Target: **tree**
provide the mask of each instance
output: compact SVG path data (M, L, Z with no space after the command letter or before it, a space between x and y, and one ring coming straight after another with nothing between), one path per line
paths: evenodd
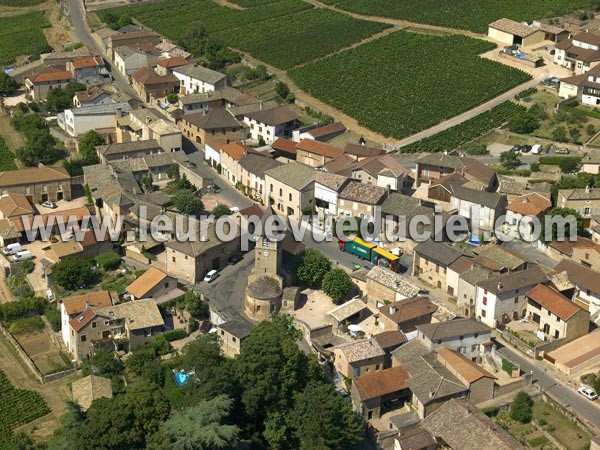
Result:
M500 161L503 166L507 169L515 169L521 162L519 157L517 153L512 150L511 150L500 153Z
M569 130L569 135L570 135L573 142L578 142L580 137L581 137L581 130L575 127L571 127Z
M514 116L509 120L508 125L509 130L515 133L523 134L527 134L531 133L537 129L540 125L539 121L535 114L535 113L524 112Z
M276 92L279 97L283 100L287 99L288 96L290 92L288 85L280 81L278 81L275 87Z
M43 110L50 114L55 114L64 111L72 106L73 96L77 92L86 90L86 85L79 83L73 82L68 84L65 88L59 88L50 90L47 95L46 101L43 105Z
M188 290L184 296L185 308L191 316L196 317L201 315L206 312L206 308L201 299L200 295L192 290Z
M318 381L313 381L308 383L304 390L295 395L294 408L291 414L290 420L294 428L294 435L300 445L293 447L302 450L322 449L333 450L343 450L351 448L363 440L363 427L361 419L352 409L351 403L344 400L335 390L332 385Z
M584 225L583 218L575 209L556 207L548 211L542 221L542 232L540 239L544 241L550 241L555 240L560 236L557 236L558 232L558 226L553 224L549 239L546 239L546 232L545 221L558 216L563 217L572 216L576 218L576 234L582 236L587 236L587 232ZM565 234L562 238L570 237L571 227L568 222L565 228Z
M151 172L148 172L148 174L141 178L140 182L146 192L152 192L154 187L153 186L153 177Z
M237 425L230 425L226 423L232 411L233 401L230 397L222 395L210 400L202 400L196 405L178 412L167 420L162 426L162 430L171 440L173 449L198 450L235 450L241 448L240 429Z
M352 286L352 280L345 270L340 268L336 269L333 269L326 274L323 279L322 286L323 291L337 304L339 303L350 294Z
M215 218L216 219L217 219L223 216L232 214L228 206L223 204L217 204L213 209L211 213Z
M302 252L299 256L296 267L296 275L299 280L311 286L320 288L321 284L326 273L330 271L331 267L331 263L329 259L319 251L315 249L308 248Z
M123 14L118 18L118 22L117 23L119 28L122 28L132 24L132 21L130 16L126 14Z
M3 71L0 71L0 95L6 95L11 93L17 88L17 84L12 77L11 77Z
M88 165L92 165L97 164L100 162L96 151L96 147L105 144L105 142L101 135L94 130L90 130L80 139L79 144L79 154L81 159Z
M589 135L587 136L591 136L595 135L597 130L593 124L588 124L586 128L586 133Z
M80 288L93 286L98 281L100 277L97 271L93 271L94 260L90 258L85 258L67 257L60 260L60 262L52 266L52 276L54 281L60 286L67 290L75 290Z
M169 92L166 97L167 101L171 104L176 104L178 101L178 96L177 94L173 92Z
M184 45L189 51L198 55L204 55L208 38L208 33L206 29L202 23L197 21L190 25L187 31L184 36Z
M200 197L195 194L192 190L184 189L177 192L174 197L174 204L179 211L183 214L189 215L193 215L201 213L204 208L204 205Z
M563 173L570 173L574 172L578 165L579 164L578 159L574 158L564 157L565 158L561 158L558 165Z
M115 375L120 372L122 367L119 361L115 357L114 353L106 349L99 349L94 353L90 359L90 361L96 372L97 373L108 375Z
M510 417L514 420L518 421L522 423L527 423L531 421L532 417L532 408L533 402L531 398L528 394L523 391L519 391L511 404L510 409Z
M552 139L559 142L566 142L568 141L567 132L566 128L561 126L555 128L552 132Z

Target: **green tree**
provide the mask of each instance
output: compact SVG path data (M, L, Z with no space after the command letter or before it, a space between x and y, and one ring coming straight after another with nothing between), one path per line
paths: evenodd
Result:
M192 450L236 450L244 447L240 437L240 428L235 425L227 424L233 407L233 400L227 396L222 395L210 400L202 400L196 405L178 412L168 419L162 426L162 430L171 440L173 449Z
M276 84L275 89L278 96L283 100L287 99L288 96L290 92L288 85L280 81L279 80Z
M132 23L131 17L130 16L126 14L122 14L118 19L117 23L119 28L122 28L128 25L131 25Z
M82 91L86 90L86 85L79 83L73 82L68 84L65 88L52 89L47 93L46 101L43 105L43 110L50 114L55 114L70 108L72 105L73 98L76 92Z
M299 280L311 286L320 288L325 274L331 270L331 263L329 259L319 251L315 249L308 248L299 255L296 267L296 275Z
M201 315L206 312L206 308L201 299L200 295L192 290L188 290L184 296L185 308L191 316L196 317Z
M153 183L153 177L151 172L148 172L148 174L141 178L140 182L146 192L152 192L154 188Z
M508 125L509 130L515 133L523 134L527 134L531 133L537 129L540 125L539 121L535 114L527 112L523 112L514 116L509 120Z
M116 375L121 371L122 367L119 361L115 357L114 352L110 351L106 349L100 349L95 351L90 360L91 364L98 373L108 375Z
M0 71L0 95L5 95L9 94L15 90L18 86L14 79L7 74L3 71Z
M100 161L97 155L96 148L98 146L105 144L104 139L94 130L90 130L80 139L79 144L79 154L81 158L85 165L91 165L98 164Z
M213 209L211 213L215 218L216 219L217 219L223 216L229 215L232 213L231 212L228 206L223 204L217 204Z
M566 127L560 126L553 129L552 134L552 139L558 142L567 142L568 140Z
M361 419L352 409L351 403L346 401L334 390L333 386L324 382L314 381L308 383L305 389L295 395L294 408L291 414L290 420L294 427L294 435L300 445L295 448L302 450L324 449L331 450L343 450L352 448L363 440L363 425Z
M570 135L573 142L578 142L581 136L581 130L575 127L571 127L569 130L569 135Z
M597 131L595 126L592 124L588 124L586 128L586 132L588 135L589 136L593 136L596 132Z
M324 276L322 283L322 289L337 305L350 294L352 287L352 279L345 270L339 268L337 269L333 269Z
M500 153L500 164L507 169L515 169L521 162L518 154L512 150L511 150Z
M189 26L187 31L184 36L184 46L191 52L200 56L204 55L206 49L208 38L208 33L202 22L196 21Z
M176 104L178 101L178 96L177 94L173 92L169 92L166 97L167 101L171 104Z
M84 287L88 287L92 286L99 281L99 275L97 271L93 271L94 260L90 258L84 258L68 257L61 259L60 262L52 266L52 276L55 283L67 290L75 290Z
M564 157L565 158L561 158L558 165L563 173L571 173L577 168L579 163L578 159L574 158Z
M204 208L204 205L200 197L195 194L192 190L182 189L175 194L174 199L174 204L179 211L183 214L189 215L193 215L201 213Z
M532 417L532 408L533 402L531 398L528 394L523 391L519 391L510 406L510 417L514 420L518 421L522 423L527 423L531 421Z

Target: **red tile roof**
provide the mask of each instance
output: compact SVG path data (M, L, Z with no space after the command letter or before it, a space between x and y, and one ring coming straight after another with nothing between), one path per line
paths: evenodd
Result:
M86 68L103 66L104 65L101 58L97 57L87 56L77 57L73 58L72 63L74 69L79 69Z
M407 389L406 380L411 377L404 367L399 366L360 376L353 379L353 384L356 388L362 401L375 398L388 394Z
M69 322L70 326L77 332L79 331L93 319L96 315L93 309L89 306L80 314L73 318Z
M32 83L36 83L56 81L68 81L74 78L72 72L68 71L62 71L58 72L51 72L43 73L39 74L32 79Z
M293 141L288 139L282 138L278 138L271 146L274 150L278 150L291 154L296 154L296 143Z
M567 320L580 310L581 308L576 305L556 290L546 285L538 284L527 292L526 296L556 315L563 320Z
M239 160L247 154L253 153L256 154L260 154L260 152L256 152L253 148L246 146L238 142L233 143L225 144L220 147L220 150L227 154L235 160Z
M152 69L146 68L141 68L132 75L133 80L145 86L155 84L170 83L174 83L178 84L179 80L175 76L171 74L163 76L155 73Z
M541 214L551 207L552 205L551 201L537 193L533 193L518 197L507 206L507 210L508 210L527 216L537 216Z
M344 153L344 149L325 144L318 141L313 140L309 139L305 139L296 145L296 150L302 150L311 153L323 156L330 158L336 158L340 156Z
M157 61L157 65L168 68L174 67L178 67L183 66L189 64L189 61L182 57L174 57L172 58L159 58Z

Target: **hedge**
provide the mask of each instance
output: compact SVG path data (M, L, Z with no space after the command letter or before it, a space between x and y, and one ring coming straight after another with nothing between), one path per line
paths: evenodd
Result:
M118 268L121 263L121 258L116 252L107 252L100 255L94 258L97 264L105 270L114 270Z
M552 165L559 165L561 161L570 159L574 160L578 163L583 159L582 157L570 156L543 156L539 158L539 163L541 164Z
M44 330L44 323L40 316L33 316L33 317L17 319L10 323L8 329L10 333L15 335L24 334L28 334L38 332Z
M170 342L181 339L187 337L187 333L184 329L178 328L179 329L174 329L163 331L162 336L169 342Z
M42 314L48 302L44 298L38 297L33 297L22 300L0 304L0 320L9 321L17 319L28 315L37 314Z

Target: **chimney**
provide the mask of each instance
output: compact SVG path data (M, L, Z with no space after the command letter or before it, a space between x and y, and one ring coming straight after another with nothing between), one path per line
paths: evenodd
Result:
M146 116L145 120L146 124L150 124L151 121L151 117L150 116Z
M206 235L201 235L200 237L200 241L203 242L208 242L208 239Z
M592 189L593 188L589 185L587 185L585 191L586 189L586 193L588 194L591 193Z
M264 110L263 109L263 101L261 100L259 104L260 111Z
M395 314L397 312L397 308L394 306L390 306L390 310L389 308L390 314Z
M433 398L435 394L435 392L433 391L429 391L429 398L430 400L433 399Z
M116 112L117 118L123 117L122 116L122 108L116 108Z
M501 281L499 281L497 285L498 290L501 290L503 286L503 285Z

